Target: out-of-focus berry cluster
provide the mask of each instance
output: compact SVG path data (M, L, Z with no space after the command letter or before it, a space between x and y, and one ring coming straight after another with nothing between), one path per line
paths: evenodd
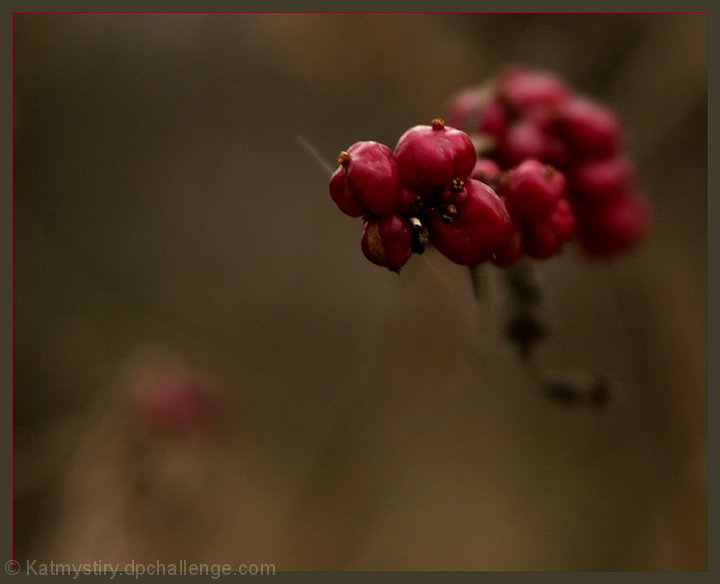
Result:
M481 155L494 161L500 169L508 169L532 158L551 165L564 174L567 183L566 194L575 221L577 238L581 246L588 254L605 257L628 250L641 240L647 231L650 214L648 202L638 188L634 165L626 151L621 123L615 112L608 107L586 96L574 92L557 76L549 72L514 67L505 71L489 83L460 91L450 98L445 120L473 136Z
M552 74L515 68L502 74L489 85L464 90L451 97L445 120L437 118L431 124L413 126L400 137L394 150L376 141L360 141L341 152L329 185L331 197L343 213L364 219L360 246L367 259L398 273L413 253L422 253L428 243L456 264L471 266L486 261L505 267L514 264L523 256L541 260L557 254L576 234L582 247L591 255L606 256L629 249L645 234L650 209L636 187L634 167L623 148L621 129L616 115L605 106L573 93Z

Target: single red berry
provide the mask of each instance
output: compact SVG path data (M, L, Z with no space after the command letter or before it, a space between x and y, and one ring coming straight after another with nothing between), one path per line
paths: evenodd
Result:
M190 435L208 429L213 425L218 405L207 381L194 374L179 367L158 365L148 367L139 373L138 378L131 388L135 405L143 419L152 429L177 435Z
M483 106L478 123L478 129L481 133L496 137L500 136L506 132L510 122L509 115L505 106L496 98L489 101Z
M424 199L421 192L407 186L401 186L400 190L398 207L398 211L407 217L416 217L422 210L424 203Z
M339 165L331 178L330 192L333 199L344 212L352 216L358 216L364 213L383 215L394 212L398 207L399 188L396 159L392 150L383 144L373 141L362 141L354 144L346 151L340 153L338 160Z
M519 225L513 221L513 227L512 234L508 242L497 250L491 259L492 263L501 267L508 267L516 263L524 253L522 235L522 231Z
M535 108L548 109L560 106L570 97L570 92L560 78L549 72L528 70L524 68L517 67L508 70L500 76L498 84L498 92L504 102L508 104L513 108L520 111Z
M560 109L557 115L557 127L574 151L577 157L586 158L593 158L609 156L617 151L621 141L621 130L619 121L614 112L604 105L583 97L575 96Z
M463 265L472 265L491 258L495 252L507 244L513 232L513 226L506 206L494 190L487 185L474 179L466 179L462 185L458 184L451 188L441 197L444 202L438 205L427 213L427 223L429 240L440 252L454 262Z
M607 201L622 197L630 190L634 188L634 166L626 155L615 155L610 157L579 162L570 168L568 176L569 186L573 197L579 201Z
M500 168L496 161L490 158L483 157L478 159L469 177L488 184L496 180L500 174Z
M553 211L540 221L528 222L523 225L523 245L525 253L535 259L545 259L559 252L563 245L575 235L575 220L568 201L562 198L558 203Z
M465 132L446 125L442 119L434 119L431 125L417 125L406 131L399 139L395 151L400 181L406 185L427 192L444 187L455 178L467 178L472 171L477 157L475 148L470 138Z
M412 235L411 228L406 219L397 213L378 217L372 217L367 219L364 224L361 240L361 248L366 258L377 265L386 267L392 271L399 273L401 268L410 258L412 251Z
M547 219L548 224L553 228L559 239L565 242L569 241L576 235L576 220L570 202L566 199L562 199Z
M365 206L358 193L350 188L346 179L346 170L344 166L340 165L333 173L330 180L329 187L331 198L342 212L352 217L358 217L366 213ZM341 152L339 159L348 153Z
M481 110L483 102L485 98L485 93L481 87L469 87L461 90L452 95L447 103L445 121L448 125L459 129L474 128L478 123L477 119Z
M498 139L496 150L501 166L505 168L517 165L528 158L543 159L547 148L546 136L542 128L531 119L522 119L510 125L507 129Z
M556 130L555 126L538 117L531 116L520 119L508 127L506 132L498 137L495 152L502 167L507 168L517 165L529 158L534 158L558 167L564 167L572 157L572 152L567 142Z
M602 204L592 204L576 205L573 210L577 220L577 232L579 241L583 249L592 256L607 256L630 249L647 233L651 216L649 204L643 197L633 192L622 197Z
M542 219L552 211L565 193L566 182L563 174L553 167L543 163L536 159L530 158L504 173L498 182L497 191L500 196L504 197L511 215L530 221Z

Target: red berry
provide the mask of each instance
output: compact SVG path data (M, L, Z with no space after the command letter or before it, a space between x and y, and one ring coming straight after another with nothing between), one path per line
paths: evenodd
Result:
M399 199L398 210L399 212L408 217L414 217L419 214L424 204L422 194L416 190L406 186L401 186Z
M634 179L634 168L630 160L623 154L610 157L579 162L571 168L568 176L570 187L574 197L579 201L594 201L598 202L612 200L623 196L633 187Z
M446 186L456 178L467 178L473 169L477 156L473 143L466 133L446 125L443 120L437 119L430 125L417 125L406 131L400 138L395 149L399 177L402 183L427 193Z
M365 221L361 241L361 246L364 256L375 264L399 273L400 269L410 258L412 251L412 232L407 220L397 213L384 216L369 218Z
M568 201L562 198L558 203L553 211L543 219L539 221L526 223L523 227L523 247L527 255L535 259L545 259L559 252L562 245L571 239L575 233L575 220Z
M490 136L497 137L505 133L509 124L508 113L504 105L497 99L491 99L482 109L478 125L479 131Z
M148 367L139 373L138 379L131 387L136 406L146 423L153 429L178 435L190 435L209 428L217 413L216 408L217 404L207 381L180 367L158 365Z
M569 98L569 92L564 83L556 76L548 72L527 70L523 68L514 68L507 71L499 78L498 91L504 102L509 104L513 108L522 111L531 108L540 108L545 109L559 107Z
M427 213L428 236L431 242L440 252L454 262L463 265L473 265L492 257L495 252L507 244L513 232L510 216L502 200L488 185L474 179L467 179L458 191L459 185L445 193L442 199L449 202L440 204Z
M557 120L558 128L578 157L588 158L603 157L615 153L621 141L621 132L618 118L611 110L603 105L583 97L574 97L559 111Z
M446 110L445 122L452 127L461 128L471 128L477 125L477 118L481 109L485 94L482 88L478 87L469 87L459 91L450 97Z
M495 180L500 174L500 167L492 158L478 158L478 159L469 177L488 184Z
M591 255L600 256L606 256L630 249L644 236L649 226L650 216L650 208L646 200L639 195L633 193L603 204L594 204L576 205L574 210L577 220L577 232L580 243L584 250Z
M553 228L559 239L565 242L569 241L575 236L576 230L576 223L571 204L566 199L562 199L547 219L548 224Z
M497 152L501 165L505 168L514 166L529 158L543 159L546 151L547 142L545 134L540 126L530 119L522 119L508 127L507 131L498 139Z
M496 154L502 166L506 168L517 165L529 158L534 158L559 167L564 166L571 157L572 153L566 142L555 130L554 126L546 124L544 120L539 120L534 117L525 117L512 124L502 136L498 137L496 149Z
M512 234L508 242L496 251L494 255L491 259L493 264L503 267L507 267L516 263L524 253L522 237L522 231L518 225L514 223Z
M564 175L553 167L531 158L526 160L517 166L504 173L499 181L497 189L498 194L504 197L511 215L530 221L542 219L552 211L565 193L565 180Z
M398 209L399 187L396 161L392 150L383 144L372 141L356 142L338 157L339 166L331 178L330 193L333 199L343 212L352 216L358 216L366 212L375 215L385 215Z
M329 185L330 196L342 212L353 217L359 217L365 213L365 205L360 199L359 194L351 189L347 183L345 166L340 165L334 172L331 177Z

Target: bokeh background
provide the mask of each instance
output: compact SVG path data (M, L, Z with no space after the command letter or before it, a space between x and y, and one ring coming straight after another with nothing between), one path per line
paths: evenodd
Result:
M14 464L14 553L16 560L271 563L279 570L706 570L707 14L164 14L15 14L13 18ZM373 139L393 146L404 129L442 114L448 96L517 62L556 72L573 88L616 108L654 213L653 230L641 247L611 262L589 262L575 248L538 266L552 333L537 353L544 368L598 372L612 381L613 399L605 408L560 405L545 398L502 335L506 306L497 271L486 270L486 295L476 304L466 271L431 252L413 257L399 277L364 260L359 247L360 225L331 204L326 183L338 152L358 140ZM191 382L209 395L214 414L200 432L169 434L138 413L138 393Z

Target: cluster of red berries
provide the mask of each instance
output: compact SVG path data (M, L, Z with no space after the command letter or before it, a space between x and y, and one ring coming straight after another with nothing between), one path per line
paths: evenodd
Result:
M628 249L644 235L649 214L647 204L636 188L633 166L623 150L620 125L614 113L603 105L572 93L555 75L515 68L500 76L490 87L465 89L452 97L446 119L412 127L401 136L394 150L376 141L361 141L341 152L329 185L330 195L342 212L365 221L360 245L366 258L397 273L414 252L421 253L428 242L455 263L472 266L486 260L503 267L516 263L523 255L540 260L556 255L576 234L583 248L594 255L605 255Z
M564 174L567 184L566 194L575 221L578 240L584 250L592 255L605 256L624 251L635 245L646 232L650 215L647 201L638 190L634 167L624 148L621 124L616 114L603 104L572 91L561 79L549 72L512 67L488 84L463 90L451 97L446 118L448 122L468 132L484 150L483 154L497 163L504 170L532 158L551 165Z
M364 220L361 242L362 251L371 262L398 272L414 252L421 253L426 240L456 264L473 265L488 260L505 266L515 262L524 251L534 257L547 257L556 252L573 235L574 223L564 198L565 181L562 175L547 165L531 159L506 172L490 170L491 161L478 158L474 144L467 133L446 125L442 119L436 119L429 125L417 125L408 130L400 137L394 151L385 145L374 141L357 142L339 155L337 168L331 178L329 188L332 199L344 213ZM490 185L498 178L497 190Z

